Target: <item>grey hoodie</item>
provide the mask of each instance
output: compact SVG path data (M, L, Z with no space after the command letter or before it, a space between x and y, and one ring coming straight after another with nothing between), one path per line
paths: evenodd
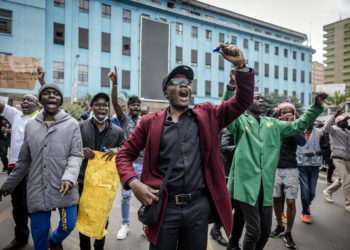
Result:
M343 129L335 125L335 117L333 114L327 121L324 127L324 130L329 133L330 138L331 152L332 150L331 156L334 157L338 157L342 158L346 160L350 160L350 131L347 129Z
M62 110L61 110L54 116L55 124L48 127L44 121L43 112L39 113L36 118L28 122L25 128L25 134L24 139L16 166L0 189L5 190L14 189L28 172L27 187L27 200L29 213L41 211L48 211L57 208L68 207L77 204L79 199L78 189L76 184L83 155L81 135L78 123L76 120ZM62 180L67 180L74 184L72 189L68 191L64 197L61 197L60 186Z

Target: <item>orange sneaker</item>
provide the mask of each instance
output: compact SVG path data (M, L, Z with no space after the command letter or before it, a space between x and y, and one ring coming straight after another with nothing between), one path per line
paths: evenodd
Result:
M287 219L284 214L285 213L282 213L281 218L282 218L282 222L286 224L287 223Z
M302 214L301 217L301 221L307 224L312 224L312 219L311 221L310 215Z

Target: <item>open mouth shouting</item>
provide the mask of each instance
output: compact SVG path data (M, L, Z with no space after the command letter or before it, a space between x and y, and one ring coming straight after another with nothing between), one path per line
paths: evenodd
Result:
M178 91L180 92L178 93L180 98L179 99L183 102L187 102L189 99L190 94L188 88L182 88Z

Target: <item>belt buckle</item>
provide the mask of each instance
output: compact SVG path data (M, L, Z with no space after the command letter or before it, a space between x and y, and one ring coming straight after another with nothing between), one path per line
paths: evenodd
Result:
M175 195L175 201L177 205L183 205L187 204L190 199L191 195L192 194L177 194L179 195ZM184 201L185 200L187 201Z

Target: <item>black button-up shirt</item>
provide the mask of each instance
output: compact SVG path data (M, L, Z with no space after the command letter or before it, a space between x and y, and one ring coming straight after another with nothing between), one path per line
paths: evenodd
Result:
M177 159L174 167L167 184L167 188L170 194L190 193L191 192L206 187L204 176L204 172L202 167L200 151L200 144L198 124L197 119L191 109L186 110L179 118L178 124L173 122L168 110L164 124L158 156L158 160L157 169L162 176L165 176L167 170L171 160L171 158L175 153L176 144L179 139L178 129L179 127L183 129L183 141L180 149L180 153ZM186 128L183 127L186 119Z
M108 120L104 121L106 122L105 128L100 132L96 125L95 124L93 120L92 118L91 121L92 122L94 126L95 138L95 148L92 150L103 151L102 148L105 145L102 145L103 140L105 137L107 133L108 129L110 125Z

